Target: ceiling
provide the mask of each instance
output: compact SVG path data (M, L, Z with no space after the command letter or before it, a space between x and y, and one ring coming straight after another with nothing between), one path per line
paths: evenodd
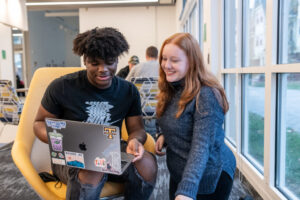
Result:
M175 5L176 0L26 0L26 5L28 10L45 10L54 9L52 10L61 9L75 9L85 7L109 7L118 6L116 7L125 6L160 6Z

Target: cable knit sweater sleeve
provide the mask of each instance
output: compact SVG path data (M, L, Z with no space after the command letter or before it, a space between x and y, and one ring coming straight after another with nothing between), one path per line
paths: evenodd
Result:
M200 93L198 107L198 112L195 107L194 117L192 142L187 162L183 173L182 178L178 186L175 196L180 194L186 196L196 199L199 183L205 170L211 149L214 143L215 137L217 130L217 124L223 122L220 116L223 116L223 112L212 90L212 88L208 87L202 87Z

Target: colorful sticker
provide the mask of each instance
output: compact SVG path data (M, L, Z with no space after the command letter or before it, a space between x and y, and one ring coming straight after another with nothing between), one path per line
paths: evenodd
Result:
M64 159L52 158L52 163L54 164L65 165L65 160Z
M66 128L66 122L64 121L53 121L48 119L44 120L46 121L47 126L52 128L55 129L59 129Z
M54 132L50 132L49 134L52 147L53 150L56 151L62 152L63 147L62 149L62 147L63 135L59 133L57 133L54 129Z
M102 168L106 168L106 160L107 159L103 158L96 157L94 161L95 166L98 167Z
M113 136L116 135L116 128L112 127L104 127L103 133L108 136L108 139L113 139Z
M64 158L64 157L63 153L58 153L59 158L65 159Z
M116 169L120 169L121 167L120 165L121 161L121 157L120 153L116 152L110 152L112 163L112 167Z
M68 166L71 166L79 168L85 168L84 157L82 153L71 152L65 151L65 159Z
M57 153L55 152L51 152L51 156L54 157L58 156L57 155Z

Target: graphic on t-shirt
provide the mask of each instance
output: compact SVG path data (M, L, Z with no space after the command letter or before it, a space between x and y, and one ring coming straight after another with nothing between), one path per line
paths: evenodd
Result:
M109 125L111 125L111 118L110 109L114 107L107 102L101 102L89 101L91 102L86 102L86 104L90 105L87 109L88 116L89 116L86 122L98 124Z

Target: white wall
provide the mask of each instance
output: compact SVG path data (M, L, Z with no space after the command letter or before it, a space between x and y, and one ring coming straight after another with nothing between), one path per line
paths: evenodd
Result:
M79 11L79 29L81 33L97 26L100 27L113 27L119 29L119 31L123 33L127 40L130 46L129 53L121 57L119 61L118 70L127 65L129 57L132 55L137 55L140 59L141 62L145 61L145 51L148 46L153 45L160 49L161 44L167 37L176 32L176 27L175 6L169 6L157 7L151 6L149 7L125 7L87 8L81 8Z
M4 24L19 28L20 29L25 31L28 30L27 15L27 10L25 4L26 1L24 0L0 0L0 22L2 22Z
M0 79L1 79L11 80L14 86L15 84L13 59L13 55L12 38L12 34L11 27L4 25L0 23ZM7 58L3 59L2 55L2 51L3 49L6 53L6 57Z

